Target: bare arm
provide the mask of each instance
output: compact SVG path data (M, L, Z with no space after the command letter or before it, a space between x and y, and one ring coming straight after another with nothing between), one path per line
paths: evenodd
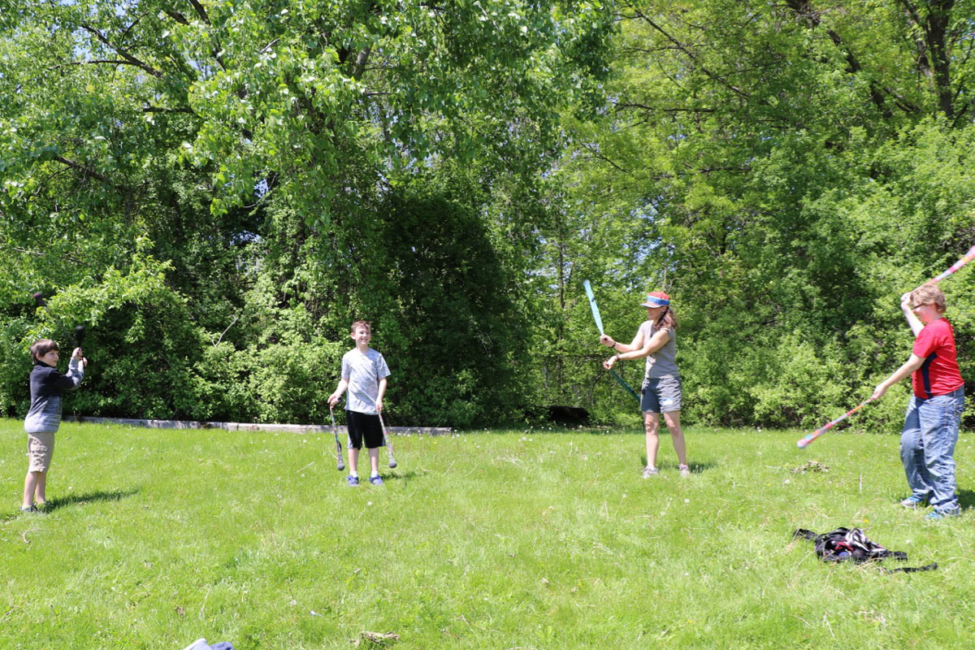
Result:
M332 408L337 404L348 387L349 383L347 379L341 378L336 389L328 399L328 402Z
M882 383L877 386L870 400L880 399L890 387L913 373L923 365L925 359L912 354L908 360L904 364Z
M638 345L636 340L629 346L620 346L618 349L627 348L626 351L609 358L603 365L608 369L612 368L618 360L638 359L647 357L653 354L664 346L670 339L668 330L661 330L656 332L640 345ZM642 339L643 337L641 333L638 338Z
M901 308L915 337L917 337L924 326L923 324L914 313L911 304L912 301L910 292L902 295L901 298Z
M600 337L600 343L621 353L630 352L641 349L643 346L643 341L644 337L642 328L638 330L631 344L628 345L617 341L605 334Z
M378 389L378 394L375 406L377 413L381 413L383 409L383 401L384 395L386 391L387 385L387 379L388 378L384 377L379 380Z

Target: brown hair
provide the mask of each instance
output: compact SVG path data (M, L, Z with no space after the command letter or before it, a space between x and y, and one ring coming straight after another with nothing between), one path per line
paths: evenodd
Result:
M655 329L669 329L674 331L678 328L678 324L675 313L671 307L667 305L663 313L655 324Z
M352 323L351 329L351 333L354 334L359 327L365 327L371 335L371 324L367 321L363 320L359 320Z
M911 292L912 303L915 307L926 304L933 304L939 313L944 313L946 309L946 299L944 294L940 288L934 283L928 283L916 289Z
M33 361L35 364L40 363L39 357L43 356L53 350L59 350L58 344L50 339L39 339L33 343L30 349L30 353Z

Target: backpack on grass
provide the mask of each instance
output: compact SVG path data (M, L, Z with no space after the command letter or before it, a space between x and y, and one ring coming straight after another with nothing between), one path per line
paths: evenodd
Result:
M890 559L905 561L909 558L905 552L893 552L867 538L863 530L859 528L840 528L820 535L805 529L797 529L793 534L793 539L802 538L813 541L816 553L824 562L835 562L852 561L859 564L867 561ZM922 567L905 567L892 570L885 569L886 572L917 572L937 569L937 564L933 563Z

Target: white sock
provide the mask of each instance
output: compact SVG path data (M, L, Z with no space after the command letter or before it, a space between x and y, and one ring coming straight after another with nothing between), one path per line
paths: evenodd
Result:
M352 471L351 473L350 471L350 476L357 478L358 478L358 475L356 471Z

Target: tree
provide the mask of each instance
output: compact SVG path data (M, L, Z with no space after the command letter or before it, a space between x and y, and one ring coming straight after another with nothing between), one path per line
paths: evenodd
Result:
M323 341L342 340L351 317L405 292L362 287L371 252L387 235L384 210L396 188L451 161L480 165L486 183L530 185L558 147L557 114L566 98L594 95L605 70L601 49L614 28L608 8L592 3L459 0L442 5L361 0L319 4L302 0L168 3L152 0L50 2L26 0L0 22L0 96L0 153L4 192L0 194L0 258L17 271L2 280L0 312L23 314L33 290L99 286L109 268L124 269L138 251L139 240L154 242L150 253L167 265L166 282L194 331L197 391L211 406L196 412L248 417L321 417L320 405L289 406L279 387L308 375L308 366L253 361L289 358L302 346L323 346L322 364L337 352ZM488 234L503 226L490 223L488 207L467 205ZM500 368L507 357L486 360ZM253 381L244 396L238 386Z
M903 353L902 329L888 304L972 244L971 186L952 177L952 168L964 170L968 158L954 142L968 141L970 127L958 118L970 111L970 5L947 2L826 5L800 0L777 4L717 0L706 2L622 2L613 79L606 88L611 101L602 123L569 122L573 147L559 169L571 191L567 205L584 202L589 206L575 232L599 232L605 222L624 237L616 249L600 246L577 261L627 291L640 294L667 278L681 321L681 357L689 418L725 423L809 424L884 371ZM906 163L924 153L948 161L948 150L960 156L936 172L923 162ZM935 189L944 199L941 204L919 199Z

